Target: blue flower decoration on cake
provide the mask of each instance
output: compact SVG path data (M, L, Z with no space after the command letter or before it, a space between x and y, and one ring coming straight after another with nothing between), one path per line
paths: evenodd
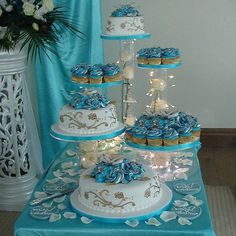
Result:
M122 5L121 7L113 11L111 15L113 17L132 17L141 16L140 12L134 7L130 5Z
M109 100L100 94L95 90L89 89L81 89L78 93L74 94L70 102L69 103L72 107L78 110L79 109L84 109L93 110L106 107L109 103Z
M180 56L179 50L176 48L165 48L164 50L163 48L161 54L162 58L174 58Z
M103 161L97 164L95 168L93 170L91 174L91 177L95 178L96 182L105 183L111 183L120 184L118 183L126 184L134 180L137 180L142 178L143 176L144 170L142 167L142 165L135 162L125 159L120 162L116 163L110 163Z

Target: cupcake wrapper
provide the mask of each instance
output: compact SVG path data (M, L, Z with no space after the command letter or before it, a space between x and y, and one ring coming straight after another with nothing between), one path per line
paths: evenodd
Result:
M148 64L148 59L147 58L143 58L139 57L137 58L138 64Z
M177 58L162 58L161 62L163 63L161 64L175 64L179 62L180 62L180 57L175 57Z
M72 77L72 81L80 83L88 83L89 79L88 81L88 78L73 76Z
M162 146L162 139L147 139L148 146Z
M148 64L155 65L160 65L161 63L161 58L148 58Z
M171 140L163 139L164 146L171 146L178 145L178 139Z
M89 78L90 84L101 84L102 82L102 77L100 78L95 78L97 79Z
M133 136L132 140L133 140L134 143L139 144L146 144L146 138L138 138Z
M201 137L200 136L201 131L200 130L198 131L192 131L192 135L197 138Z
M194 141L194 137L192 136L188 136L190 137L179 137L179 143L182 144Z
M123 74L119 73L113 76L109 76L105 75L104 77L104 81L107 82L113 82L121 80L122 76L122 75Z

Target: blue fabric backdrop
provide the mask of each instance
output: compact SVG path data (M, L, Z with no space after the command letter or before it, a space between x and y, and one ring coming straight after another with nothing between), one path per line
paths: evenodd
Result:
M70 69L75 65L82 62L89 63L103 63L103 53L102 42L100 38L101 30L100 0L58 0L53 2L56 4L66 3L66 7L72 20L78 24L79 28L85 35L85 39L81 39L72 34L68 34L61 40L60 44L56 49L60 56L58 57L49 53L51 61L45 56L43 56L41 61L38 60L35 65L35 70L37 89L38 106L40 122L40 133L43 152L43 162L45 169L53 159L56 153L64 144L63 142L59 142L50 137L50 127L53 123L57 122L59 109L64 103L63 97L61 92L66 82L70 82Z

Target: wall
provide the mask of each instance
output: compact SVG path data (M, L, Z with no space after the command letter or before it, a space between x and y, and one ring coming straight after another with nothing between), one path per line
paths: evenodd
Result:
M188 112L198 117L203 127L212 128L229 128L236 127L236 65L235 61L236 47L235 43L236 37L236 13L235 15L236 4L236 0L144 0L136 0L136 4L144 14L146 31L152 34L151 39L138 41L136 48L137 50L144 47L158 46L165 47L178 47L181 51L184 65L180 68L175 70L176 79L175 80L176 88L169 90L169 100L181 110ZM138 114L142 113L147 102L147 98L144 94L149 90L147 71L137 69L135 81L136 97L138 101L136 108ZM106 58L107 61L113 61L118 59L119 51L118 42L105 41L104 45ZM128 2L118 0L114 1L108 0L101 0L102 6L104 24L110 12L121 3Z

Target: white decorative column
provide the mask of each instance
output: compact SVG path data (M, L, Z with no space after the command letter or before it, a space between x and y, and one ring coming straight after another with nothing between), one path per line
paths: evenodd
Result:
M26 201L28 200L37 181L35 172L31 161L26 130L26 124L24 118L24 106L23 85L22 80L24 79L25 69L25 56L16 52L6 53L8 52L0 52L0 210L15 211L20 211L23 207Z

